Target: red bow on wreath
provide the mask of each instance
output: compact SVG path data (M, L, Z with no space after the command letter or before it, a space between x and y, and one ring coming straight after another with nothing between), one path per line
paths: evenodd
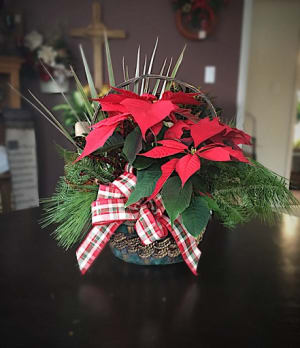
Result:
M76 254L80 269L83 275L86 272L103 249L113 234L121 224L127 221L136 221L135 226L136 231L143 244L148 245L167 236L169 232L172 234L184 260L193 273L196 275L197 266L201 253L197 246L197 243L194 237L190 235L179 220L175 220L172 227L170 219L164 213L165 209L163 205L160 195L158 195L150 201L140 201L126 208L125 205L136 184L136 176L126 170L122 175L109 185L100 185L97 200L92 203L92 221L93 227L78 249Z

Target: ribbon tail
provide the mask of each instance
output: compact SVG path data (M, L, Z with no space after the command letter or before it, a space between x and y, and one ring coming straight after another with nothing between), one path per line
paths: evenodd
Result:
M86 272L93 263L97 257L104 248L107 243L113 234L116 230L122 223L122 222L114 222L108 225L103 226L99 225L94 226L89 233L85 239L76 251L76 255L80 270L82 274L85 274Z
M195 238L189 234L185 228L179 220L175 220L172 227L170 218L163 216L162 220L172 235L178 247L185 262L190 269L194 275L197 275L197 268L198 264L201 254L201 252L197 246Z

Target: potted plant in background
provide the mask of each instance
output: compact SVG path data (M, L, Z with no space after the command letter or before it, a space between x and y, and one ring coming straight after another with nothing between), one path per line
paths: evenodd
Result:
M183 50L174 66L165 59L158 74L152 74L152 68L157 46L156 42L149 64L141 66L140 49L138 49L135 77L129 78L124 64L124 82L116 87L107 39L105 41L111 90L106 96L98 97L83 51L82 55L91 96L90 100L74 71L72 72L85 107L85 120L90 126L79 136L72 136L44 104L30 92L34 102L24 98L54 125L74 146L74 151L58 149L65 160L65 174L58 182L56 193L44 201L45 214L43 220L43 225L56 224L54 234L59 244L67 249L78 243L77 257L82 274L87 271L108 242L116 256L126 261L146 265L167 264L184 261L195 275L201 252L198 245L212 214L230 228L256 217L271 221L275 218L274 211L288 210L298 202L286 187L285 179L276 175L252 159L245 157L239 145L252 142L249 135L225 123L207 96L197 88L175 78L184 54ZM72 109L77 121L82 123L82 117ZM73 109L71 104L63 94L67 104Z
M69 103L59 104L53 107L53 111L58 111L62 113L63 121L70 133L73 137L77 136L77 137L89 131L89 121L85 114L86 112L85 101L80 91L76 90L70 93L69 99ZM109 86L104 84L98 94L99 97L103 96L110 91ZM89 85L84 86L82 91L84 92L87 98L91 98ZM82 122L78 122L78 116L79 116Z

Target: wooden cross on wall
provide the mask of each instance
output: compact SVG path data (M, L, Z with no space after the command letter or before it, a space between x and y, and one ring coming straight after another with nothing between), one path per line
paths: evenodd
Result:
M70 30L70 35L74 37L91 38L93 47L94 71L94 82L97 89L100 90L103 85L103 57L102 52L103 42L105 31L108 38L125 38L125 32L122 30L113 30L107 29L105 25L101 21L101 11L99 2L94 1L92 5L92 23L84 28L75 28Z

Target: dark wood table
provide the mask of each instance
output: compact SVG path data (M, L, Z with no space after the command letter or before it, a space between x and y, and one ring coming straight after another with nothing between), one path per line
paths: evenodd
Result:
M0 217L1 313L0 331L1 335L0 347L6 348L17 347L64 347L101 347L152 347L300 347L300 219L283 215L275 226L270 227L255 221L231 231L225 229L215 221L211 221L201 246L202 254L199 266L199 276L195 278L184 264L161 267L143 267L124 263L113 257L108 247L101 254L91 269L85 276L81 276L77 267L74 249L67 253L58 247L50 235L51 230L43 230L38 226L39 209L31 209Z

